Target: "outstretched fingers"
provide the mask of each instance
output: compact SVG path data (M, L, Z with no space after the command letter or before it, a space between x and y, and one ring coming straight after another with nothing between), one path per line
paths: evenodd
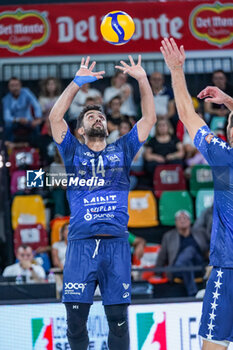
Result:
M89 68L89 69L91 72L94 68L96 64L96 60L95 62L94 60Z
M131 66L135 66L135 63L131 55L128 56L131 64Z
M138 58L138 63L137 64L141 66L141 55L139 55Z
M90 59L90 57L89 55L86 59L85 64L84 65L88 68L89 63Z

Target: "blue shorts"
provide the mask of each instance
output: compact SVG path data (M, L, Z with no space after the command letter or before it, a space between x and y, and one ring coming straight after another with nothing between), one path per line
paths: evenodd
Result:
M207 340L214 341L214 340L221 341L226 341L233 342L233 268L224 268L214 267L211 273L210 277L208 281L204 298L203 303L202 315L200 325L199 331L199 335L200 335Z
M93 303L93 297L98 282L100 289L104 305L131 303L131 253L128 238L121 238L101 236L94 236L96 237L85 239L68 241L63 277L63 293L62 302L68 302Z

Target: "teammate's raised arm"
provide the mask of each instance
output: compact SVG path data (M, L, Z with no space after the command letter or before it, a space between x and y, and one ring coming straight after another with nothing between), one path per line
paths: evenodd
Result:
M204 121L195 111L192 101L191 97L187 89L186 82L183 69L183 65L185 60L185 51L182 45L179 50L173 38L170 39L166 38L162 41L162 45L160 49L164 57L166 63L171 73L173 90L174 92L176 105L178 113L180 119L184 124L188 131L191 138L193 139L197 132L200 127L206 125Z
M208 86L200 92L197 97L201 99L205 99L205 102L209 102L217 104L223 104L231 111L233 111L233 98L228 95L218 88L213 86Z
M133 56L129 56L129 61L130 59L131 66L123 61L119 62L123 65L115 67L119 69L124 72L122 73L127 73L138 81L141 99L142 118L140 120L137 124L138 130L139 141L142 142L146 140L152 128L156 121L156 116L155 109L154 100L151 88L145 71L141 65L141 55L139 55L137 64L136 65L132 57Z
M92 82L103 78L104 71L96 72L92 72L95 66L95 61L91 64L89 68L88 67L90 59L89 55L86 59L82 57L80 68L77 72L75 77L73 81L69 84L57 101L53 107L50 113L49 118L51 124L52 134L55 141L59 144L61 143L65 136L68 128L67 124L63 118L66 112L69 108L75 95L76 95L80 88L83 84Z

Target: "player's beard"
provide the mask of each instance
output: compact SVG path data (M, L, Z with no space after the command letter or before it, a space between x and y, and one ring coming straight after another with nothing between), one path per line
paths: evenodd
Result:
M92 126L91 128L86 130L85 134L89 137L99 138L103 138L107 137L107 133L105 129L103 128L96 128Z

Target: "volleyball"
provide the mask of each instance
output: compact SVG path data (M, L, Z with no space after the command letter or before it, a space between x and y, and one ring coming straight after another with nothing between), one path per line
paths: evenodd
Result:
M134 33L135 29L135 25L133 19L126 13L122 11L112 11L105 15L104 17L101 24L100 30L104 40L114 45L122 45L127 43L132 37Z

